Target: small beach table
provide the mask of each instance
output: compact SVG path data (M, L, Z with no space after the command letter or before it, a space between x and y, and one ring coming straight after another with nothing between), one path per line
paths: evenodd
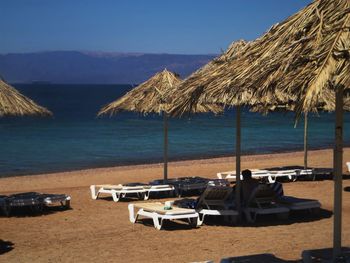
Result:
M181 208L173 206L172 205L170 210L166 209L165 204L160 202L151 202L149 203L136 203L128 205L130 222L136 223L140 216L141 217L149 218L153 220L154 227L159 231L162 227L164 220L187 220L190 225L194 227L200 226L198 221L199 215L194 209Z

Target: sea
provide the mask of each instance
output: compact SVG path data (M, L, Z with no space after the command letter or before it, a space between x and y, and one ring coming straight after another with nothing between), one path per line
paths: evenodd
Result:
M163 159L163 117L156 114L144 116L136 113L122 112L113 117L97 117L96 115L100 108L125 94L133 87L129 85L72 85L36 83L37 84L13 84L19 91L52 111L54 116L49 118L29 117L18 118L8 117L0 118L0 177L37 174L90 168L153 163L161 163ZM182 118L170 118L169 123L169 161L199 159L223 156L233 156L235 152L235 109L228 109L224 114L217 116L210 114L188 115ZM295 115L290 112L272 112L265 116L252 112L246 107L242 113L242 151L243 155L285 152L303 150L303 140L304 128L302 118L295 127ZM310 114L309 121L309 149L331 148L334 140L334 121L335 117L333 113ZM350 146L350 112L344 115L344 144Z

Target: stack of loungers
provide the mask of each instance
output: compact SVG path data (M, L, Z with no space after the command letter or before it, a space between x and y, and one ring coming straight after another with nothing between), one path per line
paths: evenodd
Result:
M0 208L3 213L7 216L9 216L13 210L16 210L24 208L28 208L35 212L40 212L47 207L51 206L55 206L59 205L63 208L67 209L70 207L70 203L71 197L67 195L63 194L43 194L35 192L25 192L27 193L22 193L5 196L0 196Z

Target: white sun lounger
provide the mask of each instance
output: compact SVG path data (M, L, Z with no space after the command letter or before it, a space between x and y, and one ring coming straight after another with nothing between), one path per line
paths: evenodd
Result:
M286 196L284 195L283 186L281 183L277 182L269 185L272 190L274 191L276 199L276 203L277 202L283 206L286 206L291 211L295 211L306 210L312 213L316 214L320 211L321 205L321 203L317 200L313 199L299 198L291 196Z
M238 218L238 213L234 207L234 203L229 204L228 200L232 192L233 188L225 186L208 186L204 192L201 195L197 201L192 199L188 199L178 200L174 202L175 205L181 207L187 207L190 203L195 204L195 209L199 214L198 225L202 225L206 216L223 216L226 221L230 223L236 223Z
M153 192L174 191L174 187L170 185L145 185L125 186L120 184L118 185L111 185L108 184L104 185L91 185L90 187L92 199L97 199L99 195L99 194L103 193L112 195L113 201L117 202L119 201L121 197L126 197L126 195L131 194L135 194L140 198L138 199L148 200L151 192Z
M228 204L227 201L233 189L232 187L212 186L208 186L202 194L199 199L197 203L196 211L200 214L199 221L200 226L204 222L204 218L209 215L210 216L224 216L227 221L233 223L237 222L238 217L238 213L233 207L233 205Z
M114 185L110 185L106 184L104 185L91 185L90 187L92 199L98 199L99 195L102 193L106 194L110 194L112 197L114 202L118 202L119 201L121 197L125 197L128 194L137 194L137 195L140 199L144 199L146 190L143 186L132 186Z
M258 215L262 215L273 214L277 215L278 218L283 219L288 218L290 209L285 206L281 205L275 201L275 194L269 185L263 184L255 188L243 210L244 213L248 222L251 223L255 222Z
M347 162L346 164L348 168L349 173L350 171L350 162Z
M251 170L252 174L252 178L257 179L267 178L267 179L269 183L273 183L275 182L277 178L286 178L289 180L294 181L300 176L308 175L312 175L313 173L312 169L290 169L286 170L282 169L278 170L256 169L253 169ZM217 173L217 176L219 179L236 180L236 173L237 172L234 171L230 172L225 172ZM241 176L241 180L243 180L242 174Z
M217 173L217 177L220 179L224 179L231 180L235 181L236 179L236 171L230 171L226 172L221 172ZM253 169L251 170L252 174L252 177L256 179L259 179L263 177L267 177L269 174L267 170L257 169ZM243 180L242 174L241 176L241 180Z
M130 204L128 205L130 222L136 223L140 216L141 217L149 218L153 220L154 227L159 231L162 227L164 220L188 220L189 224L195 227L199 226L198 221L199 216L197 212L193 209L189 209L172 206L170 210L165 209L164 203L156 202L146 203Z
M278 202L283 205L284 205L292 211L308 210L309 211L313 213L318 213L321 207L321 203L317 200L300 198L289 196L283 196L279 198L278 197Z

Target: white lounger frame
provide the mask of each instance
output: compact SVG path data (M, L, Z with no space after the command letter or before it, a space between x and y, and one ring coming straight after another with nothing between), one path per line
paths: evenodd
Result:
M118 202L122 197L124 198L128 194L137 194L139 198L143 199L144 200L148 200L151 192L153 192L174 191L174 187L170 185L140 186L118 186L112 187L109 185L103 186L105 185L91 185L90 187L92 199L97 199L101 193L109 194L112 195L113 200L114 202ZM97 191L95 189L99 188Z
M231 223L236 223L238 219L238 212L235 210L224 210L206 209L201 209L196 211L199 213L198 222L198 224L199 226L203 224L205 217L205 216L209 215L210 216L225 216L225 221Z
M278 177L287 177L290 181L295 181L298 176L305 175L312 175L313 173L312 169L301 169L279 170L267 170L253 169L252 172L252 178L256 179L260 179L266 177L268 178L269 183L274 183ZM230 172L222 172L216 174L219 179L236 180L236 174L235 170ZM241 176L241 180L243 180L242 174Z
M142 216L146 218L151 218L153 221L154 227L158 230L162 229L163 221L166 220L176 220L187 219L189 223L190 224L194 224L193 223L192 219L196 219L196 223L195 226L200 226L199 215L198 213L193 210L194 211L190 213L178 214L171 215L173 214L161 214L156 212L146 211L142 208L138 208L138 210L135 215L135 205L133 204L129 204L128 206L129 214L129 218L130 222L135 223L136 223L140 216Z

